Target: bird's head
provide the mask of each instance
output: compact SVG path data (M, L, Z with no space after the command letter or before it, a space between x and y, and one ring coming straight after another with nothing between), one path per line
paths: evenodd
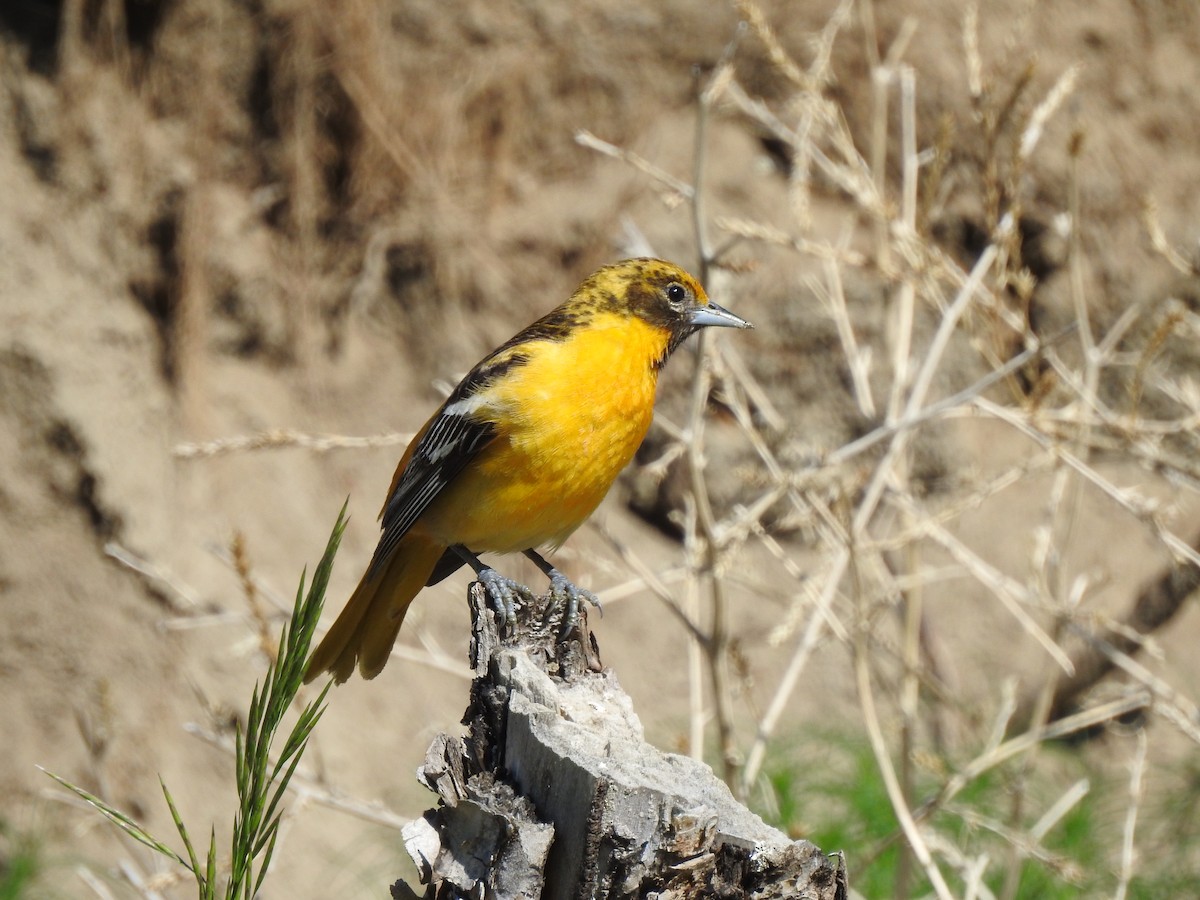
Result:
M666 349L660 364L687 337L703 327L720 327L753 328L750 323L711 301L700 283L682 268L670 262L653 258L634 258L601 268L582 284L575 297L588 297L601 308L628 311L654 326L661 328L667 335Z

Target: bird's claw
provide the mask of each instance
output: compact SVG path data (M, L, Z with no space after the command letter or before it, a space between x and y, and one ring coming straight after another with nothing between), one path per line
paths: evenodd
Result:
M557 570L550 575L551 596L556 599L566 604L566 612L563 618L561 633L566 636L577 627L579 623L581 602L586 602L596 608L603 616L603 608L597 596L592 592L577 586Z
M517 605L519 600L527 602L533 600L533 593L528 587L503 575L491 568L486 568L477 573L477 580L483 584L496 613L499 627L505 629L515 626Z

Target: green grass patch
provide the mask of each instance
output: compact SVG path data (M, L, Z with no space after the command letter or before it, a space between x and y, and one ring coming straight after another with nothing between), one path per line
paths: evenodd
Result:
M990 861L983 881L994 893L1002 892L1014 845L1002 832L1026 833L1051 804L1079 779L1087 778L1091 790L1047 832L1037 849L1041 859L1028 852L1020 864L1016 897L1052 900L1111 894L1117 883L1122 828L1127 799L1127 783L1090 768L1085 756L1067 747L1043 746L1035 771L1022 773L1016 764L988 771L965 787L946 809L933 813L932 826L968 858L987 852ZM903 837L866 737L830 731L806 736L777 753L766 769L771 798L761 811L766 819L795 837L807 838L827 852L844 851L851 886L869 899L894 896ZM1200 875L1180 868L1178 858L1165 865L1150 865L1147 855L1130 885L1130 897L1200 896ZM936 795L953 767L948 761L932 759L916 771L916 803ZM909 896L929 895L931 888L914 859ZM938 865L955 892L966 887L949 863L939 857ZM1014 815L1014 800L1019 788L1023 796L1023 812Z

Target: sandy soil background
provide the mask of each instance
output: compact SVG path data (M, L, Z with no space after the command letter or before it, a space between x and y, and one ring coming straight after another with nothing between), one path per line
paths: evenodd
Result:
M137 894L115 870L123 859L149 878L161 865L61 794L35 766L61 773L169 836L172 826L155 777L162 774L188 821L227 829L233 802L230 753L184 729L187 722L226 741L264 665L255 610L227 556L238 534L272 629L305 564L313 565L345 497L353 515L330 589L330 621L375 547L375 514L406 436L476 358L561 300L594 266L621 256L632 222L659 254L696 266L691 210L633 167L579 146L583 128L686 181L692 177L697 92L738 32L739 10L724 3L397 2L356 0L331 11L305 0L24 1L0 8L0 797L0 871L36 846L40 874L21 896L93 896L77 873L86 866L118 897ZM1139 312L1126 366L1106 370L1098 392L1122 410L1136 385L1146 417L1181 424L1140 455L1117 441L1090 459L1107 480L1159 502L1157 523L1189 542L1200 521L1193 485L1197 281L1153 250L1143 216L1148 197L1185 270L1200 233L1200 11L1185 0L981 4L977 34L987 104L973 99L960 2L850 4L832 49L831 78L809 87L832 104L891 198L901 191L900 106L893 88L886 153L872 159L872 64L894 47L916 78L916 135L923 162L920 234L969 270L1002 209L1021 213L1024 239L1009 284L1010 305L1042 335L1074 320L1072 276L1100 333L1130 308ZM378 680L337 688L306 763L306 784L410 818L428 801L411 776L433 734L455 726L465 704L465 577L425 592L405 623L401 653ZM771 448L797 472L880 422L857 406L838 328L810 282L827 272L821 254L742 239L728 254L718 300L758 324L754 333L720 336L745 361L779 415ZM559 556L568 572L610 600L597 635L657 744L684 750L689 729L686 633L613 549L629 545L660 574L678 569L684 554L667 518L682 505L682 478L655 483L633 473ZM877 255L876 223L845 187L815 176L805 214L796 206L795 159L733 103L718 105L705 132L707 217L749 219L860 258L842 276L857 339L874 352L869 382L886 398L894 273ZM913 444L912 492L945 510L950 531L1003 574L1031 583L1056 471L1036 468L956 509L980 485L1034 458L1035 444L994 419L974 414L928 425ZM1018 696L1048 678L1047 656L986 590L930 544L918 564L946 575L923 587L927 629L955 698L943 755L949 770L979 749L1011 677ZM404 870L396 831L312 800L291 819L266 896L378 896ZM1151 524L1087 485L1071 494L1071 524L1055 563L1066 586L1086 584L1084 608L1117 614L1173 559ZM812 616L808 595L761 542L730 563L739 747L745 751L796 639L768 640L778 623ZM1183 822L1196 822L1197 746L1154 715L1140 872L1150 884L1166 866L1195 888L1200 868L1157 801L1184 800ZM790 763L815 733L862 734L848 644L829 636L816 648L771 749ZM1118 847L1133 739L1110 733L1052 764L1094 778L1097 830ZM757 496L765 470L731 414L715 403L709 435L713 491L721 511ZM1200 615L1190 600L1139 659L1186 700L1200 683ZM1020 348L977 320L959 329L934 384L936 397L962 389ZM785 118L802 108L798 91L752 32L731 51L738 83ZM180 447L285 428L308 434L393 435L375 447L244 449L189 458ZM763 4L782 47L807 68L836 4ZM828 554L815 527L780 510L767 520L787 559L812 572ZM1049 407L1061 385L1043 370L988 395L1011 408ZM680 352L662 386L663 419L684 422L694 356ZM819 480L817 495L853 498L870 473L869 455ZM1028 162L1019 144L1038 106L1077 67ZM1110 895L1120 866L1116 848L1077 889ZM918 343L927 341L941 313L920 277ZM823 814L802 799L786 826L808 834ZM1079 184L1078 267L1069 265L1071 188ZM875 677L894 701L896 658L880 650ZM875 622L883 646L899 627L886 603ZM669 431L654 430L647 458L669 443ZM1079 360L1078 339L1068 337L1061 356ZM1031 612L1048 629L1054 610Z

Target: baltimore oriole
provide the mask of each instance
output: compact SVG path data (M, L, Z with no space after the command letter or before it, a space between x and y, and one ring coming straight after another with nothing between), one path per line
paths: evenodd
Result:
M515 598L530 591L480 562L476 552L523 552L549 577L554 597L567 601L572 619L581 600L596 599L572 583L535 551L541 546L556 548L594 511L642 441L651 421L658 373L675 347L702 326L752 327L746 321L708 300L702 285L677 265L643 257L603 267L583 282L570 299L488 355L471 370L409 444L397 468L381 514L383 536L356 590L308 663L306 682L329 670L340 684L358 667L364 678L373 678L384 668L408 607L423 587L435 584L464 564L470 565L502 615L513 611Z

